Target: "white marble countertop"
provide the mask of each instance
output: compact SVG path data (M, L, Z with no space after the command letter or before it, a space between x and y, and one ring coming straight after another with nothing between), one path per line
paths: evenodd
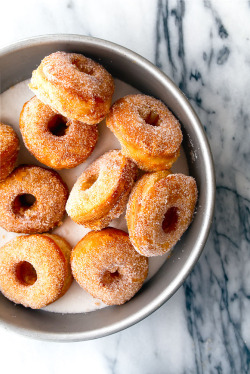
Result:
M166 373L250 373L250 191L249 187L250 169L249 137L250 103L250 2L246 0L235 1L225 0L104 0L36 0L8 0L0 4L0 47L26 37L52 33L74 33L98 37L115 42L133 50L150 60L171 77L187 96L202 121L211 145L216 168L217 192L214 223L204 252L191 274L176 294L154 314L131 328L111 336L93 341L73 343L55 343L32 340L0 327L1 371L12 373L26 373L28 369L37 373L60 373L72 372L129 374Z

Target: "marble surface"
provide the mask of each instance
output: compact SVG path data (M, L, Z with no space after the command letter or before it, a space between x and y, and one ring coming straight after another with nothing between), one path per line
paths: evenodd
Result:
M129 374L167 373L250 373L250 198L249 180L250 176L249 130L250 100L249 88L250 84L250 2L246 0L235 1L225 0L136 0L94 0L90 1L76 0L27 0L19 1L0 2L0 46L31 36L52 33L77 33L106 39L130 48L150 60L171 77L187 96L200 117L210 142L216 167L217 191L214 222L207 244L199 261L179 291L163 306L151 316L131 328L111 336L93 341L73 343L52 343L31 340L0 327L0 346L1 368L11 367L9 372L25 373L30 366L35 373L60 373L73 372Z

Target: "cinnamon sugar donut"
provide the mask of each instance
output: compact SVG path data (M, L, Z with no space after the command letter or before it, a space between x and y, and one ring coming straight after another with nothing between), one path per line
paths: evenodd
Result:
M56 52L44 58L38 68L32 74L31 82L29 86L39 99L49 106L55 111L66 117L89 124L95 124L100 122L107 114L111 105L112 96L114 91L114 82L112 77L101 65L90 59L80 54L60 52Z
M193 215L197 198L197 187L194 178L180 174L171 174L167 171L161 171L153 173L146 174L137 182L131 194L127 208L126 217L130 239L136 250L141 254L147 256L153 256L162 255L170 251L186 230L191 222Z
M18 155L19 149L19 140L15 132L12 127L4 124L0 122L0 181L4 180L11 172L14 169Z
M21 304L26 307L37 309L44 307L60 298L69 288L73 280L70 267L70 259L71 247L64 239L56 235L42 234L34 234L36 235L22 236L17 237L6 244L0 250L0 291L9 299L17 304Z
M68 119L54 112L51 108L40 101L37 97L33 97L31 100L24 104L20 117L20 127L24 142L29 151L42 163L50 167L57 169L68 168L72 168L85 161L92 152L96 144L98 137L98 130L96 125L90 126L78 121Z
M49 231L56 226L61 223L64 214L66 201L68 196L68 191L67 187L59 175L54 171L45 169L41 167L29 165L24 165L16 168L5 180L0 183L0 226L9 231L24 233L37 233Z
M112 107L106 119L107 126L112 130L120 142L122 147L122 153L133 160L140 168L146 171L153 171L169 169L179 156L182 139L182 134L178 120L174 116L162 102L152 97L139 94L137 95L128 95L118 100Z
M112 219L119 217L124 210L128 200L129 195L137 175L137 167L131 160L124 156L117 150L113 150L106 153L99 158L86 169L78 179L71 191L69 198L66 205L66 210L69 216L77 223L94 230L99 230L109 224Z
M120 305L131 299L140 288L147 276L148 270L148 262L147 258L138 254L134 249L129 239L128 234L120 230L113 228L109 228L96 232L89 232L76 246L73 250L71 256L71 266L73 275L79 285L85 289L94 297L100 299L105 303L109 305Z

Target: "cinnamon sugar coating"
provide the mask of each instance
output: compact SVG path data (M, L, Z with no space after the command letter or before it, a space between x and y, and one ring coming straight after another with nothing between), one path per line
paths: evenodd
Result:
M80 54L60 52L56 52L44 58L38 68L32 74L31 82L29 86L39 99L51 107L54 111L59 113L66 117L89 124L95 124L100 122L107 114L111 105L112 96L114 91L114 82L112 77L101 65L90 59Z
M69 288L73 280L70 265L70 259L71 247L64 239L56 235L42 234L34 234L36 235L20 236L15 238L0 248L0 291L9 299L15 303L35 309L41 308L53 302L63 295Z
M55 227L62 221L65 210L65 206L68 195L68 189L57 172L40 167L31 165L24 165L16 168L5 180L0 183L0 226L9 231L24 233L39 233L48 231ZM32 196L34 201L30 204L24 198Z
M140 168L146 171L153 171L169 169L179 156L182 139L182 134L178 120L161 101L149 96L139 94L125 96L114 103L106 119L107 126L112 130L120 142L122 147L122 153L133 160Z
M197 199L197 187L194 178L180 174L171 174L167 171L160 171L153 173L145 174L136 184L133 189L129 200L126 215L127 224L130 238L133 245L138 252L148 257L162 255L169 252L181 237L191 223Z
M54 112L51 108L40 101L37 97L33 97L31 100L24 104L20 117L20 129L26 146L31 153L42 163L50 167L57 169L72 168L78 165L87 159L92 152L96 144L98 137L98 130L96 125L90 126L78 121L68 119L61 116ZM60 131L60 125L62 134L54 132Z
M4 180L12 171L14 169L18 155L19 149L19 140L15 132L11 126L7 125L4 124L0 122L0 181Z
M148 274L148 261L146 257L142 256L135 251L129 239L128 234L120 230L113 228L107 228L97 232L90 232L80 241L72 251L71 260L72 273L77 282L94 297L100 299L108 305L120 305L131 299L141 287Z
M66 206L66 210L70 217L77 223L94 230L99 230L105 227L110 223L112 219L119 217L125 209L129 196L137 175L137 168L135 164L118 150L113 150L104 154L89 166L78 179L70 193Z

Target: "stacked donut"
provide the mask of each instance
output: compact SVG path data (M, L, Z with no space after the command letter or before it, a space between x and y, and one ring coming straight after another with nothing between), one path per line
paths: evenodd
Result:
M148 274L148 257L169 253L191 223L197 199L197 188L194 178L180 174L172 174L170 168L179 156L182 139L182 134L179 122L161 101L145 95L129 95L118 100L111 107L114 85L113 77L99 64L85 56L73 53L57 52L44 58L32 75L30 88L37 95L24 104L20 117L20 128L25 145L37 160L49 167L57 170L73 168L85 161L94 150L98 136L97 124L106 117L106 123L121 143L121 150L110 150L97 159L80 175L70 193L65 183L56 171L33 165L20 165L15 168L19 146L19 141L13 129L0 123L0 138L4 140L0 150L0 224L5 230L29 235L17 237L0 248L0 290L10 300L32 308L41 308L58 299L68 290L73 278L93 296L110 305L120 305L131 299L142 286ZM73 221L91 230L72 250L68 242L49 231L62 224L65 209ZM120 217L125 210L128 233L108 226L113 219ZM138 180L138 168L142 175Z

